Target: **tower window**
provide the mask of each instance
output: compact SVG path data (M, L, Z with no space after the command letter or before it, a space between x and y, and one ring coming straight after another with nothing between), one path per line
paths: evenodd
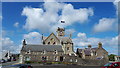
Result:
M69 50L69 47L67 47L67 50Z

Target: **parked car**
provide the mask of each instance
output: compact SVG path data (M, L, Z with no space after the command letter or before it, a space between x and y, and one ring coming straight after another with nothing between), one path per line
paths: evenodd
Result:
M120 62L114 62L112 63L108 63L106 64L102 67L100 68L120 68Z
M13 59L13 61L16 61L16 59Z
M1 67L4 68L34 68L29 64L18 64L14 65L12 65Z
M11 59L7 59L7 62L11 62Z
M5 63L6 62L3 58L2 60L1 58L0 63Z

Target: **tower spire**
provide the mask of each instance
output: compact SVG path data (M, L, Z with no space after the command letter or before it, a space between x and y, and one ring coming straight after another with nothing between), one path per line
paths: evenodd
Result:
M59 26L57 30L56 33L57 31L57 36L64 36L65 34L65 28L61 28Z
M24 48L26 44L26 40L24 38L23 42L23 46Z

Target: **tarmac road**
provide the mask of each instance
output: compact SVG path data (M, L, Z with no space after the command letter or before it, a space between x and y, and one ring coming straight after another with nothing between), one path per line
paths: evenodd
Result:
M86 66L74 65L34 65L33 68L100 68L102 66Z
M12 65L18 63L20 61L12 61L10 62L2 63L2 66Z

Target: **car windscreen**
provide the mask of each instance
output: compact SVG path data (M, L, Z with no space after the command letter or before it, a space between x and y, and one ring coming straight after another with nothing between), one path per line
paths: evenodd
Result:
M103 66L111 66L112 64L113 63L108 63Z

